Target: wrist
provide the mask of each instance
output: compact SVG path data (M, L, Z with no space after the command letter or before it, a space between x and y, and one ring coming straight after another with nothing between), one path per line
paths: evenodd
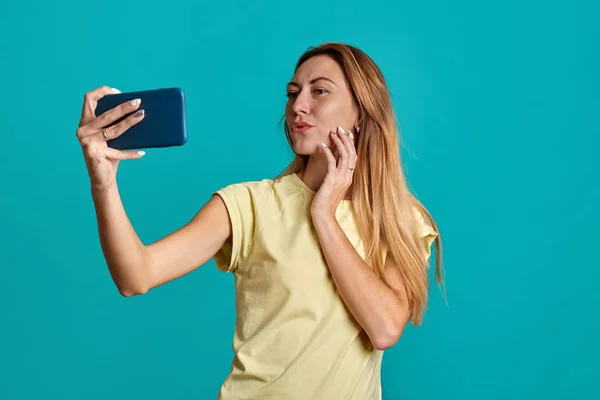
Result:
M318 229L322 227L324 228L332 224L337 223L337 221L334 214L329 212L314 210L313 212L311 209L311 214L314 226Z
M107 195L105 194L109 194L113 192L117 192L118 194L118 188L115 182L111 184L105 185L91 184L90 189L93 197Z

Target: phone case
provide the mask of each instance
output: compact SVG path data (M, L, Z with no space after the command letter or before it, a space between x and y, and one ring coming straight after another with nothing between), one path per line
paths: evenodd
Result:
M97 116L123 103L137 98L141 99L141 104L136 111L143 109L145 113L144 119L128 129L118 137L108 141L107 145L112 148L123 150L170 147L184 145L187 141L187 134L184 91L179 88L175 87L106 95L97 102L95 114ZM132 112L105 127L116 125L134 112Z

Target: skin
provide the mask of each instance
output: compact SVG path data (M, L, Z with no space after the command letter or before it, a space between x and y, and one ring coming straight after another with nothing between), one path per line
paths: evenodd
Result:
M286 109L286 119L289 125L297 121L309 122L313 127L302 133L291 133L294 150L298 154L310 156L305 170L298 175L316 194L311 205L311 215L325 259L340 294L352 314L365 330L376 348L382 350L393 346L399 339L409 319L409 311L403 283L395 263L389 256L386 260L385 274L393 287L403 293L402 299L398 298L373 271L357 252L336 220L335 212L340 201L347 197L357 159L354 140L351 130L357 125L358 109L342 69L334 60L327 56L315 56L303 63L297 71L288 87L289 100ZM315 81L319 77L328 78Z
M299 67L287 87L288 101L286 107L286 120L289 125L297 121L304 121L314 126L302 133L291 132L294 151L298 154L310 156L306 169L298 176L313 190L317 192L325 180L331 155L338 161L344 150L348 153L348 157L355 157L354 146L351 140L344 145L340 139L345 139L342 132L338 131L338 125L346 134L353 130L357 123L359 113L358 107L353 97L347 80L341 67L331 57L323 55L310 58ZM324 200L319 195L314 208L326 207ZM355 159L350 161L350 167L354 167ZM321 144L326 144L325 152ZM330 133L337 132L337 137Z
M309 156L308 164L299 176L316 194L311 205L311 214L327 264L342 298L355 318L365 330L376 348L382 350L393 346L399 339L409 317L406 296L399 300L358 254L335 219L335 211L340 201L347 196L356 164L355 144L351 132L357 124L358 110L342 70L336 62L327 56L317 56L308 60L296 71L288 88L289 101L286 106L286 116L288 124L301 120L314 126L303 133L292 133L293 146L296 153ZM131 153L114 150L107 146L106 140L117 137L142 120L144 115L130 117L105 131L104 126L139 108L140 104L124 103L99 116L95 115L96 103L101 97L115 93L114 89L104 86L86 94L79 126L76 133L82 149L90 180L102 249L112 277L121 294L127 297L144 294L151 289L183 276L204 264L227 242L231 242L231 223L225 204L219 196L213 196L186 225L148 246L142 243L130 222L123 206L116 181L117 168L120 160L140 159L144 153ZM385 274L395 289L403 291L403 283L392 258L387 258ZM331 81L321 79L311 83L317 77L325 77Z

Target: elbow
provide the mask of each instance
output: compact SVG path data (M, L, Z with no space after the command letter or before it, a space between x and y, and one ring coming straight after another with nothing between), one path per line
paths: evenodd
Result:
M399 338L399 337L396 339L390 338L382 339L375 341L373 341L373 345L375 349L383 351L388 349L392 347L398 342Z
M129 279L113 279L118 290L121 296L128 298L129 297L143 295L149 291L150 287L149 283L150 279L146 271L149 269L144 266L142 267L128 269L135 271L133 274L129 273ZM110 270L118 270L117 268L113 268Z
M143 295L149 291L145 288L124 287L118 287L119 292L122 296L127 298L135 296Z
M121 296L128 298L130 297L143 295L147 293L150 287L144 283L146 282L132 282L127 284L117 284L117 288Z
M403 331L402 327L397 327L388 330L385 334L378 335L372 342L375 349L383 351L392 347L399 341L402 335Z
M373 335L374 339L372 341L373 346L378 350L385 350L394 346L400 339L410 319L410 309L405 308L388 319L385 329L381 329L378 335Z

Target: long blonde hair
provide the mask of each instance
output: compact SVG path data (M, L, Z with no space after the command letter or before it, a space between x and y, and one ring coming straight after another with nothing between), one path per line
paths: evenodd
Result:
M399 144L399 136L389 91L381 71L369 56L355 47L346 44L332 42L309 48L297 61L295 71L309 58L319 55L329 55L340 65L349 83L352 94L359 109L358 131L355 135L357 150L357 162L350 193L359 231L364 244L366 255L365 260L379 277L402 299L402 294L391 287L384 274L385 254L382 249L387 250L387 257L391 257L399 269L405 288L410 310L410 319L415 327L420 325L427 307L428 290L430 286L428 276L429 261L425 253L416 210L427 220L436 233L436 282L442 287L442 243L438 228L430 213L409 191L402 168ZM303 171L308 161L308 156L297 155L294 159L277 178ZM289 145L294 148L287 120L284 129Z

